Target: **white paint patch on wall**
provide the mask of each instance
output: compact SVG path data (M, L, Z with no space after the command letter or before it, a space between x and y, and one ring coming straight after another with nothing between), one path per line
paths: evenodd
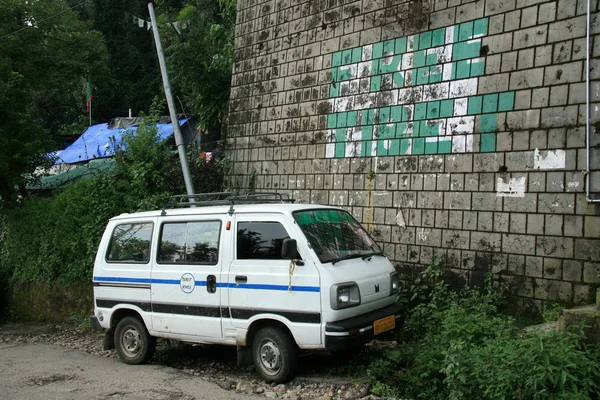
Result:
M497 197L519 197L523 198L525 193L526 185L526 177L514 178L510 178L507 183L504 178L498 176L496 185Z
M402 210L398 209L398 212L396 216L396 222L399 227L404 228L406 227L406 223L403 215Z
M555 150L541 151L536 148L534 152L534 169L540 170L557 169L564 169L566 165L566 152L563 150Z

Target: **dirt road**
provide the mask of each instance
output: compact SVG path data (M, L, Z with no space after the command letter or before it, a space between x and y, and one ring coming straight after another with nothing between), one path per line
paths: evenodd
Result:
M239 400L265 398L226 391L215 384L186 374L180 370L160 365L146 365L136 366L126 365L115 358L93 356L84 352L66 349L55 345L37 344L2 343L0 347L0 399L38 400L59 399L85 400L91 399L166 400L185 400L204 399L219 400L232 399Z

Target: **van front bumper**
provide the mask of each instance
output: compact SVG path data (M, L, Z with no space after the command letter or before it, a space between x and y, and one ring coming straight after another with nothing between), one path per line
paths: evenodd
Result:
M405 307L400 304L393 304L378 310L347 319L326 323L325 332L325 349L331 351L335 351L355 348L375 338L373 326L374 322L383 318L388 317L393 315L395 319L395 327L397 328L403 324L405 316Z

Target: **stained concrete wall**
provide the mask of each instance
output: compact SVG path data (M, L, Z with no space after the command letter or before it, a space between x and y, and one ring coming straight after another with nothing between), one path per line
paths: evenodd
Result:
M455 283L479 285L490 270L505 278L524 306L538 306L548 300L572 304L593 303L595 288L600 282L600 208L585 201L586 149L586 0L297 0L238 0L235 54L227 132L229 154L236 163L228 185L286 192L302 202L344 206L369 229L407 281L423 266L438 258L446 264ZM591 123L600 120L600 24L596 0L591 0ZM600 197L600 136L592 125L591 194Z

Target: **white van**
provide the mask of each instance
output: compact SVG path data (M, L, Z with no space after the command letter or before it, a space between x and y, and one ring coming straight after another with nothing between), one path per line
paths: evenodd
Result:
M238 364L250 356L261 377L270 382L284 382L294 376L298 349L322 349L334 352L352 352L374 337L401 324L404 316L403 307L395 302L399 281L393 266L370 236L346 210L329 206L298 204L278 194L262 194L239 197L228 195L227 200L199 201L203 195L194 195L187 201L176 203L187 207L120 215L110 220L100 243L93 271L94 299L94 315L89 318L93 328L106 330L105 349L115 348L121 360L129 364L145 363L153 356L157 337L196 343L238 345Z

